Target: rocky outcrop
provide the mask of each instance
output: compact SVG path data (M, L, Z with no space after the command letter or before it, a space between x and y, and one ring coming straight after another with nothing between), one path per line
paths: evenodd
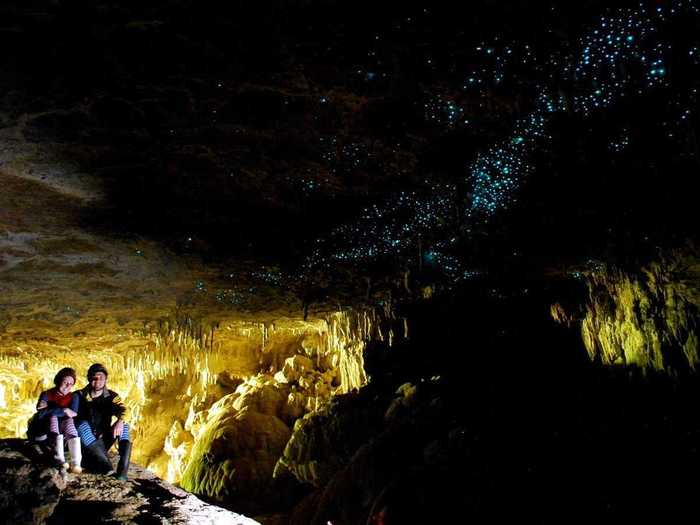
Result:
M165 453L184 461L180 478L183 488L220 502L234 503L239 508L258 512L279 506L288 497L280 487L295 477L283 475L284 470L281 466L275 478L273 472L300 417L320 411L324 414L331 395L358 389L367 382L363 359L365 342L377 328L373 318L366 313L337 313L329 316L318 328L317 334L306 333L297 340L274 343L281 334L276 326L266 327L260 356L265 371L239 382L234 390L203 410L191 413L182 426L174 425L166 443ZM330 446L338 446L345 437L335 424L327 430L332 437ZM309 468L308 464L316 465L315 458L308 461L296 460L297 470ZM365 426L365 421L342 421L351 425ZM297 479L308 480L298 472ZM316 452L321 454L328 446ZM354 450L355 442L348 445Z
M182 478L182 486L197 493L205 495L217 501L239 501L248 498L252 501L270 499L270 483L273 467L290 435L288 427L277 416L277 406L285 397L271 385L266 385L259 390L255 400L249 400L249 405L237 408L237 402L246 395L231 394L218 401L209 411L209 416L197 440Z
M0 523L11 523L40 524L50 517L59 501L62 491L66 486L66 481L56 469L36 462L37 456L25 441L17 439L0 441Z
M697 332L700 321L700 260L695 253L677 253L645 266L636 273L610 268L583 273L588 289L588 300L581 315L567 311L558 304L552 308L552 316L562 324L571 325L576 317L580 322L582 337L590 358L606 365L624 365L675 373L696 370L700 362L700 349Z
M88 519L92 523L131 524L154 523L166 523L174 525L256 525L256 521L230 511L205 503L193 495L173 486L140 467L132 465L129 471L129 481L122 482L113 477L84 473L78 476L64 473L43 464L24 440L1 440L0 448L0 523L15 524L47 524L81 523Z
M360 394L352 393L334 397L329 403L320 410L309 414L295 423L294 431L275 468L275 476L279 477L291 472L299 481L318 487L324 487L336 472L349 462L350 458L363 443L381 427L381 412L379 407L371 404L368 397L373 389L369 388Z
M453 486L448 483L444 473L449 466L459 472L459 465L464 457L463 439L466 431L447 416L447 409L441 398L443 388L435 381L418 384L403 384L392 394L386 396L381 387L366 386L361 392L338 397L324 410L300 420L276 470L277 475L287 472L318 488L296 507L290 518L292 524L361 523L439 523L457 509L455 491L469 482L468 478Z
M313 367L313 362L302 356L294 356L285 361L285 377L280 370L274 378L263 374L248 379L238 386L234 392L225 396L208 409L187 422L185 435L192 447L180 481L184 488L217 501L240 504L247 509L262 510L266 506L275 508L284 497L273 477L273 470L290 438L295 420L316 408L330 397L332 377L326 377ZM311 366L306 370L300 363ZM317 381L306 380L317 377Z

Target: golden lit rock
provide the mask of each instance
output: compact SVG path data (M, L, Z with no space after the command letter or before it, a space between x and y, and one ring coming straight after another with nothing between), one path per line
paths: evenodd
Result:
M101 362L109 369L108 387L121 395L127 406L134 444L133 460L167 480L213 498L222 498L225 494L270 493L273 470L298 419L323 408L334 394L352 392L367 383L363 354L368 339L392 339L390 331L382 332L375 312L336 312L305 316L296 299L273 290L274 298L259 292L241 307L220 300L231 280L221 281L221 270L208 268L195 258L177 257L159 245L148 240L110 238L84 229L78 219L98 196L49 187L15 173L0 172L0 297L0 437L23 437L39 393L50 386L56 371L67 365L78 371L78 389L85 384L84 374L91 363ZM38 206L42 214L26 213Z
M164 322L159 331L149 334L124 332L120 346L85 352L67 345L56 353L50 343L3 352L0 382L3 403L9 409L3 412L0 429L4 437L23 435L39 391L48 387L54 373L62 366L71 366L80 372L96 361L103 362L110 371L109 387L121 394L129 408L129 420L132 425L135 444L134 458L171 482L178 481L193 449L198 447L198 439L204 439L211 424L213 406L220 399L233 399L227 409L233 413L243 410L274 417L291 425L296 418L318 407L334 392L356 387L359 376L345 375L347 383L337 382L338 374L333 370L318 370L313 359L300 354L286 357L291 352L310 352L311 344L307 341L305 350L301 344L306 334L323 346L315 348L316 356L332 354L336 358L317 361L345 363L346 369L357 370L362 366L351 361L362 353L343 355L346 349L362 347L362 341L352 344L344 338L354 337L349 331L340 338L333 325L345 316L336 315L327 320L311 322L277 319L274 330L259 323L229 321L200 338L184 327L197 324L185 320L179 328ZM256 366L263 355L277 355L275 361L296 382L278 381L273 377L283 371L267 368L261 373ZM339 348L333 350L328 340L339 343Z
M643 369L665 370L671 372L686 370L695 370L700 362L700 349L696 330L700 305L700 265L696 256L687 254L675 254L665 259L652 263L635 275L618 270L607 270L585 275L590 297L581 324L582 338L591 360L600 360L603 364L637 366ZM568 325L572 324L572 317L558 304L552 307L552 315L555 320Z
M182 476L181 484L185 489L222 501L235 497L265 497L269 488L272 470L291 433L287 425L273 414L259 412L249 406L238 409L231 400L237 394L231 394L214 405L210 411L208 420L195 446Z

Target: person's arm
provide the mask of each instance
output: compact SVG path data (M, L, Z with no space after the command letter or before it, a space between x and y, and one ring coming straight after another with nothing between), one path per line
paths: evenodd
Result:
M78 393L74 393L70 408L75 412L78 413L79 411L80 400L80 396Z
M55 416L60 417L64 415L63 409L59 407L51 407L48 400L48 396L47 392L42 392L39 398L37 405L37 416L40 420L46 417Z
M115 394L112 400L112 414L118 419L112 427L113 436L116 440L121 435L124 427L124 420L127 409L119 395L115 393Z
M39 399L36 406L36 410L38 411L46 409L48 406L48 396L46 392L42 392L39 397Z
M69 417L77 417L78 413L79 405L79 396L76 392L72 394L71 402L70 406L64 409L64 414Z
M119 395L115 394L112 400L112 415L116 417L119 420L124 420L126 415L127 409L125 405Z

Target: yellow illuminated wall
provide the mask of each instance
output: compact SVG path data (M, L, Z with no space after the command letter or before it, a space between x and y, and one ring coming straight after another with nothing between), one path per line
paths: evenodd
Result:
M58 341L35 342L2 349L0 356L0 437L23 436L40 391L50 387L53 376L62 366L73 366L78 372L78 387L85 385L84 372L92 362L102 362L109 370L108 387L120 393L128 407L135 445L134 460L172 482L179 482L196 447L204 455L214 438L206 433L208 428L217 428L222 416L249 426L264 416L283 422L283 426L291 427L295 419L319 407L332 395L360 387L367 381L362 355L365 343L377 329L371 314L338 312L319 319L308 321L284 318L272 322L230 321L207 327L185 318L160 323L156 328L119 334L84 336L80 345L62 344ZM208 490L197 482L201 494ZM247 452L255 453L255 446Z

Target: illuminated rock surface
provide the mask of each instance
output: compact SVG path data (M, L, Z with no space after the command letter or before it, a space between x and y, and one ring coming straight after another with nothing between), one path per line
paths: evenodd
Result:
M601 269L586 273L584 278L588 289L588 300L583 309L567 312L559 305L552 308L552 316L564 324L580 323L582 337L591 360L599 361L606 365L625 365L674 373L694 371L700 363L700 351L697 328L700 323L700 264L697 254L692 249L678 252L660 261L653 262L635 273L613 269Z
M31 462L26 443L19 440L1 440L0 445L0 460L3 469L0 485L0 507L2 523L51 524L80 523L88 520L92 523L136 524L162 523L188 525L255 525L257 521L204 502L194 496L163 481L144 469L132 464L129 473L129 481L123 482L109 476L84 473L78 476L67 474L62 475L55 469Z
M275 468L275 476L282 476L287 472L291 473L300 481L319 487L325 486L336 472L347 463L360 445L379 429L381 421L377 416L376 409L365 406L366 395L346 394L334 398L329 404L297 421L294 426L294 432Z
M362 349L378 328L371 317L364 314L322 314L303 321L301 309L279 291L271 305L262 291L259 302L239 308L218 300L217 292L231 287L217 272L205 268L198 260L177 258L159 246L144 240L112 238L82 229L78 219L86 200L25 178L0 172L4 190L1 195L0 270L0 364L0 437L22 437L40 391L49 387L56 370L69 365L78 371L78 388L85 384L84 372L92 362L103 362L110 372L109 387L121 394L127 404L135 442L134 459L173 483L179 481L195 447L200 456L210 453L197 442L214 443L212 434L220 431L212 405L223 398L232 402L226 406L227 431L239 436L240 443L218 450L217 460L205 483L191 475L188 486L217 499L243 482L259 487L272 480L272 470L296 419L320 406L335 392L345 392L365 384ZM240 464L234 474L222 453L235 451ZM247 434L260 423L260 438L246 445ZM26 214L22 207L39 207L47 214ZM197 470L195 458L190 471Z

